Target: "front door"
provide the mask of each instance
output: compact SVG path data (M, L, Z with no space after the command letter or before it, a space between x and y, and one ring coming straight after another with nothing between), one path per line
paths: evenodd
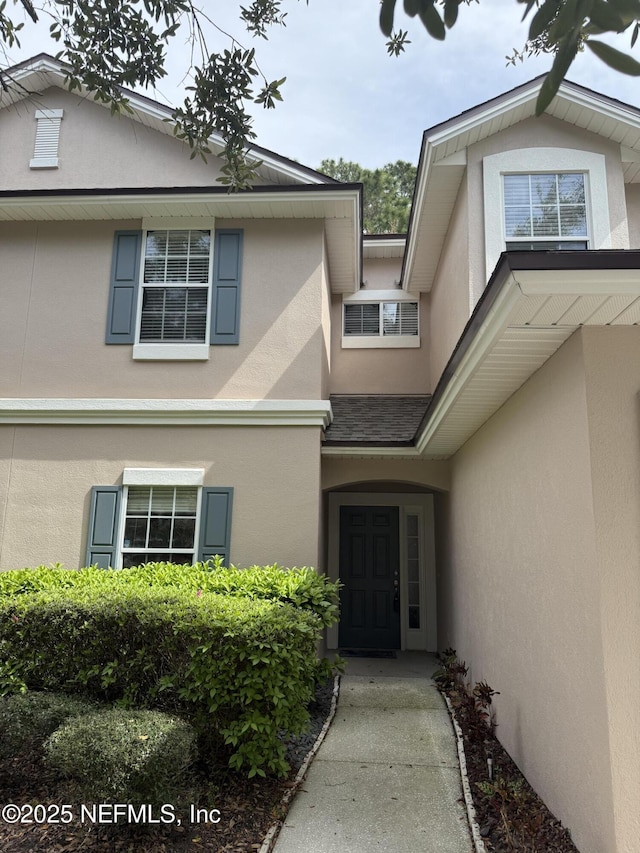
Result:
M399 548L399 508L382 506L341 506L340 513L339 577L342 583L339 634L339 645L344 648L367 649L400 649Z

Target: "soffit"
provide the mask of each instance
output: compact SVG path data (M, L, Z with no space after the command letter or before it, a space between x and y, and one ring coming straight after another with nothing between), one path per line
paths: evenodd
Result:
M367 259L403 258L406 242L406 236L368 235L363 236L363 257Z
M455 453L557 350L582 325L634 325L640 323L640 253L611 253L607 255L632 255L638 268L561 270L544 269L508 270L502 284L496 279L498 293L482 317L483 308L472 318L461 341L466 343L453 358L436 392L417 441L417 448L426 459L446 459ZM504 272L508 256L504 256L500 266Z
M95 192L91 191L74 191L58 194L51 192L0 193L0 221L40 221L133 220L153 218L210 217L216 219L324 219L331 287L334 293L356 293L361 282L360 241L360 193L357 187L321 186L270 192L268 188L253 191L230 193L216 189L211 191L167 190Z
M404 287L412 291L430 291L437 269L461 182L466 168L466 151L468 147L535 115L535 103L543 78L539 77L501 96L466 112L425 132L419 166L403 276ZM625 183L640 182L640 110L569 82L564 82L547 110L546 114L621 145Z

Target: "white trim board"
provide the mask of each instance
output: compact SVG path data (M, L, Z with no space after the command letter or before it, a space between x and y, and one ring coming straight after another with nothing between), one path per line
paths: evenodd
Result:
M332 420L331 406L329 400L235 400L84 398L0 398L0 423L25 424L69 424L228 425L251 426L315 426L326 428Z

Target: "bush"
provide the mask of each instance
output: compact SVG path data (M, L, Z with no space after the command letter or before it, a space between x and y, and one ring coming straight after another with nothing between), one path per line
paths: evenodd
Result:
M10 682L12 692L21 687L83 693L104 701L116 701L130 707L155 708L186 716L196 727L203 741L229 747L231 767L248 769L249 775L286 772L285 751L277 733L299 734L308 718L306 707L312 696L317 665L315 650L323 627L321 617L283 602L225 596L183 586L159 586L121 580L134 575L86 569L86 583L0 597L0 684Z
M253 566L249 568L224 567L219 558L203 563L199 563L194 566L165 563L151 563L138 567L120 570L106 570L90 567L79 570L64 569L58 566L0 572L0 597L12 597L45 589L61 589L79 586L107 586L122 585L128 588L153 586L176 587L219 593L236 597L280 601L317 614L326 627L337 622L339 609L339 583L332 581L308 567L287 569L277 566Z
M5 758L36 744L41 743L66 720L95 710L95 704L79 698L59 693L29 692L0 698L0 757Z
M89 801L143 803L158 805L168 802L176 803L178 791L186 789L189 769L195 758L196 735L194 729L184 721L157 711L141 710L136 711L114 708L76 717L67 721L51 735L45 745L46 762L57 771L77 783L82 798Z

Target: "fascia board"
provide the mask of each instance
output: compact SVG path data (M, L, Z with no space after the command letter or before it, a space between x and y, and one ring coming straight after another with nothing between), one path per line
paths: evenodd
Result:
M412 204L412 212L410 226L406 242L406 250L404 266L402 273L402 286L404 290L411 290L410 284L413 272L413 267L415 260L415 255L419 237L420 222L426 193L426 189L432 166L433 147L429 139L425 138L425 142L418 169L418 176Z
M598 295L613 296L640 295L640 270L634 269L595 269L589 270L582 269L578 270L515 270L512 274L513 279L518 285L524 296L556 295L568 295L583 296Z

